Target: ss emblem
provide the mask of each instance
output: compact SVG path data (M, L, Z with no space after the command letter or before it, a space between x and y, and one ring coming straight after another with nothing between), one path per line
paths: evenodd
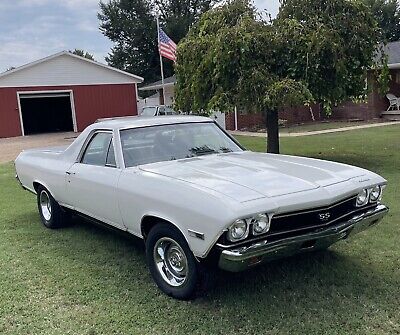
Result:
M325 212L327 213L320 213L319 215L319 219L322 221L328 221L330 219L331 215L329 212Z

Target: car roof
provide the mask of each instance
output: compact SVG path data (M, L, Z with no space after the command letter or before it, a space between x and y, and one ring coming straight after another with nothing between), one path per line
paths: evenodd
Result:
M150 116L148 117L144 116L139 116L119 117L107 119L102 119L98 120L95 124L97 129L98 128L121 129L125 129L143 127L161 125L165 125L183 123L192 123L209 122L213 122L213 120L209 118L205 117L193 116L184 116Z

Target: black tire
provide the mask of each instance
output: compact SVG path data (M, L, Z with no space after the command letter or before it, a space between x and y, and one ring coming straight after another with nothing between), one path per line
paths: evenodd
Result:
M179 230L173 226L165 223L159 223L152 228L146 240L146 255L147 263L154 281L162 292L174 298L181 300L186 300L193 299L197 290L207 275L203 270L201 264L196 260L185 239ZM187 262L181 262L187 264L183 282L178 285L171 285L163 276L157 265L157 259L158 255L156 247L162 245L162 243L166 244L171 243L168 250L167 254L171 254L171 249L175 248L180 254L178 249L183 252ZM175 268L168 267L169 262L165 260L163 269L168 269L170 274L178 274L172 270ZM179 247L179 248L173 243L174 241ZM161 258L158 261L161 265Z
M50 192L43 186L39 185L37 188L37 204L40 216L42 222L45 227L51 229L55 229L65 227L69 223L70 217L69 213L65 212L52 196Z

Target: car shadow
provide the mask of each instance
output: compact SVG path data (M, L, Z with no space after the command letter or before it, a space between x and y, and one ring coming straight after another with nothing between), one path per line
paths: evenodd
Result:
M78 262L85 281L101 283L98 289L126 297L127 294L132 296L131 304L140 296L147 301L156 299L165 305L165 299L174 306L185 306L195 312L187 315L187 323L198 322L198 318L217 317L220 313L224 318L224 322L233 324L239 329L248 327L249 319L262 325L274 327L285 322L285 318L303 318L305 323L326 318L327 313L345 321L348 313L361 317L366 313L370 313L370 306L384 306L381 293L388 289L376 269L351 254L351 242L343 241L341 246L324 251L311 252L267 263L241 273L231 273L218 271L211 289L200 294L197 299L189 303L179 302L164 296L156 287L152 280L146 265L144 245L141 239L123 234L99 226L80 218L74 218L73 224L66 228L41 234L38 230L35 238L39 239L41 235L47 235L46 242L48 252L54 252L54 257L69 258L69 262ZM39 222L37 214L33 212L25 216L25 220ZM359 302L368 301L368 306ZM246 318L238 318L242 313Z
M352 305L352 313L361 315L369 309L358 302L367 300L376 305L382 304L382 296L378 293L386 290L386 284L368 262L364 263L355 256L348 256L348 249L351 249L351 240L338 243L347 243L345 253L341 253L333 245L330 249L305 253L272 261L240 273L232 273L219 271L213 287L198 303L207 303L212 301L222 305L247 301L244 305L254 313L258 313L268 307L268 311L278 310L292 316L304 313L299 308L300 306L313 312L315 317L324 318L327 310L335 310L339 312L348 312L348 307Z

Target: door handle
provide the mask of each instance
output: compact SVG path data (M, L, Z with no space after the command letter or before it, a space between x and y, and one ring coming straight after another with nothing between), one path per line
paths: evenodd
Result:
M75 175L76 173L68 171L66 171L66 174L69 175Z

